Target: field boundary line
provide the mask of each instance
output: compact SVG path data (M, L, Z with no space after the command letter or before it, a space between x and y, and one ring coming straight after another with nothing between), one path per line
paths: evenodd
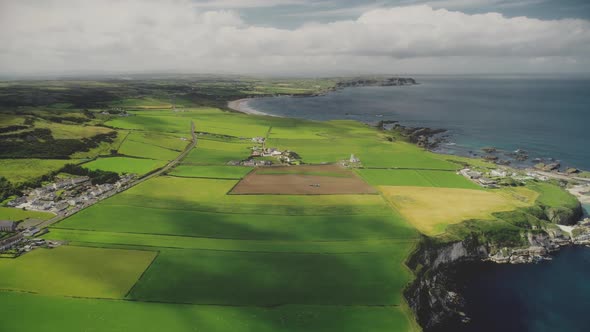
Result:
M143 271L140 275L139 277L133 284L123 297L123 298L127 298L135 287L138 284L145 274L150 268L154 263L159 256L160 255L160 251L156 251L156 254L150 263Z
M155 233L126 232L118 231L119 232L111 231L106 231L91 229L70 228L60 227L51 227L51 229L71 231L90 232L118 234L150 235L155 236L181 237L185 238L198 239L220 240L243 241L259 241L263 242L272 241L278 241L275 239L257 239L235 238L208 237L204 236L197 236L173 234ZM393 238L379 238L355 240L356 239L346 239L324 240L313 240L301 241L279 240L282 242L299 242L303 244L306 243L343 243L377 241L409 241L416 238L400 238L397 237Z

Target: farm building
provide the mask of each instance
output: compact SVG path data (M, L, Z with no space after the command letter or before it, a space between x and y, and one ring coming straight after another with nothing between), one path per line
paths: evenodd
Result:
M15 231L16 227L17 224L13 221L9 220L0 220L0 231L7 232L11 232Z

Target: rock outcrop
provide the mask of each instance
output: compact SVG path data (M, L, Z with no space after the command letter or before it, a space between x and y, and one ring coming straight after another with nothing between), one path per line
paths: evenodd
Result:
M481 242L480 237L469 235L463 240L445 243L432 238L423 237L420 243L407 262L408 267L414 271L416 278L413 283L406 288L404 294L418 321L425 331L429 331L442 324L455 320L466 321L470 320L463 311L464 302L460 292L460 287L454 281L452 277L456 264L464 262L490 261L497 263L508 263L513 264L530 263L546 259L548 254L558 249L562 246L574 244L590 244L590 225L584 226L576 226L570 234L548 223L545 229L530 230L523 234L522 244L517 247L498 247L495 243ZM564 224L575 224L581 216L577 211L571 211L567 213L549 209L545 209L544 220L558 221Z

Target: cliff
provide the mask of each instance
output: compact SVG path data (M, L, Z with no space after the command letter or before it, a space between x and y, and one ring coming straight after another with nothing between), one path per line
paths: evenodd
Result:
M433 238L424 236L415 250L406 263L416 276L414 282L406 288L404 294L418 321L425 331L430 331L441 325L454 320L468 321L469 319L463 311L464 302L460 292L460 285L456 284L452 277L456 264L465 262L488 261L499 263L531 263L545 258L547 254L565 245L590 243L590 226L578 226L569 234L561 230L555 223L566 224L574 224L583 216L580 204L561 207L543 205L539 202L534 207L496 214L496 217L516 226L512 227L489 229L475 227L482 222L475 220L467 221L447 230L448 234L442 237Z

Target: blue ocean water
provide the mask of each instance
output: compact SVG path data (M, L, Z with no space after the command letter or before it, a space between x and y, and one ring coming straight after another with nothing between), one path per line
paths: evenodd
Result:
M464 285L463 294L466 300L466 313L471 319L470 324L456 323L446 326L440 326L436 331L447 331L462 332L466 331L489 332L503 331L508 332L555 332L559 331L570 332L584 332L590 330L590 317L588 311L590 301L590 248L577 246L564 248L554 256L552 261L525 265L500 265L492 263L466 264L457 270L458 281Z
M448 129L453 145L446 145L446 152L464 154L490 145L507 151L525 149L531 157L554 158L562 161L563 165L590 169L590 150L588 146L590 139L590 79L584 78L571 79L531 77L511 78L417 77L419 85L398 87L372 87L348 88L317 97L276 97L251 100L249 106L265 113L283 116L319 120L342 119L353 119L365 122L376 122L380 120L396 120L405 125Z

